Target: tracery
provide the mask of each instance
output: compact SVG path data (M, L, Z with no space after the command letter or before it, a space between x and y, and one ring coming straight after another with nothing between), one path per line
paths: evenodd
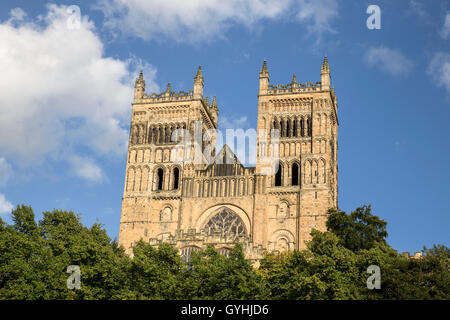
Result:
M246 236L246 230L243 222L241 218L231 210L224 208L219 212L212 217L207 223L205 227L209 232L211 234L219 231L223 237L224 236L236 239L241 236Z

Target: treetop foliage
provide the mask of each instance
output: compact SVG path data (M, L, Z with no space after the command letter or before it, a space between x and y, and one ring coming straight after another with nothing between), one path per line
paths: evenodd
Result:
M71 211L55 210L43 213L42 219L36 223L34 212L30 206L21 205L12 211L12 225L8 225L0 217L0 299L225 299L450 299L450 280L449 271L450 249L442 245L435 245L431 248L423 248L424 257L420 259L411 259L401 256L387 244L386 222L371 214L371 206L363 206L348 214L336 209L330 209L326 232L313 231L307 250L278 253L268 253L257 265L245 259L244 249L241 244L236 244L230 251L228 257L220 254L212 245L201 251L193 253L188 262L184 262L177 249L167 244L162 244L156 248L141 240L134 246L132 257L128 256L115 240L110 239L102 225L97 223L88 228L80 222L80 217ZM381 289L367 289L367 268L371 265L379 266L381 271ZM81 285L79 289L68 289L67 280L70 275L66 272L69 265L79 266L81 273Z

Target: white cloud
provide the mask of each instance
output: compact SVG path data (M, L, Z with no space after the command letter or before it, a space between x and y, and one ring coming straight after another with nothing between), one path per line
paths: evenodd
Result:
M11 213L11 211L14 207L11 202L8 201L3 194L0 193L0 214L6 214Z
M338 0L324 0L320 1L314 0L299 0L299 10L297 14L298 20L305 23L307 27L308 32L319 36L318 40L319 40L323 33L337 33L337 31L332 27L331 23L334 19L338 17Z
M233 115L229 117L225 116L220 117L219 122L219 130L220 136L217 137L217 143L216 147L218 152L222 147L226 143L238 158L241 163L245 165L254 165L256 162L256 130L250 127L247 116Z
M379 47L373 47L369 48L365 55L364 59L367 64L371 67L376 67L385 72L394 76L398 76L406 74L410 72L414 65L412 61L405 56L398 50L381 46Z
M209 41L219 38L225 38L226 31L231 27L237 25L246 27L250 29L261 28L261 23L265 20L274 20L279 19L285 21L297 14L297 20L307 23L307 27L310 32L333 32L330 22L337 14L337 0L312 1L308 0L282 0L278 1L266 0L191 0L187 1L181 0L150 1L146 0L99 0L99 7L103 12L106 18L106 26L117 32L134 35L145 40L162 39L174 40L178 42L195 42Z
M434 56L429 65L427 72L437 84L438 86L443 87L450 93L450 54L441 52L437 52Z
M220 128L224 130L229 129L241 129L245 130L248 126L249 124L247 118L247 116L235 116L228 117L224 115L219 118L219 124Z
M12 175L12 169L11 165L7 162L5 158L0 157L0 187L4 187L9 179Z
M450 13L447 13L445 19L444 24L442 28L441 33L442 38L447 39L449 38L450 34Z
M93 159L86 157L75 156L71 156L68 160L71 166L72 172L79 177L91 183L99 183L103 182L106 178L102 169L97 165Z
M20 21L24 20L24 18L28 15L20 8L15 8L10 10L10 14L11 20L15 20Z
M85 16L81 17L79 28L69 28L67 23L69 15L65 6L48 5L46 14L35 19L24 18L26 14L20 9L14 9L9 20L0 23L0 71L0 141L0 153L6 158L14 159L14 164L34 166L48 159L60 161L69 161L65 154L74 154L78 148L90 150L94 155L120 155L126 150L130 112L130 105L133 93L132 84L139 68L143 68L149 89L156 89L153 79L156 72L151 65L134 57L124 60L105 56L103 43L96 33L94 24Z
M416 0L411 0L409 3L409 12L414 14L417 15L420 20L425 21L429 19L429 15L427 11L426 11L424 7L424 3Z

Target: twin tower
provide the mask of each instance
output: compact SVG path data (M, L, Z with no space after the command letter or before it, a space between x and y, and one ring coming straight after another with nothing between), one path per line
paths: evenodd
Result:
M326 56L321 67L321 81L313 83L298 83L294 74L291 84L270 85L268 68L265 60L259 74L259 86L255 167L244 167L227 144L216 152L214 135L209 136L218 126L218 106L215 96L211 103L203 94L204 80L200 66L194 78L193 91L172 92L169 83L166 92L145 94L145 82L142 72L136 80L131 123L119 236L119 242L130 255L135 243L141 239L156 246L165 241L178 248L185 260L189 260L191 252L205 248L207 244L212 244L225 256L236 242L241 242L248 259L259 260L265 252L304 249L313 229L326 231L327 209L337 206L337 127L337 101L334 89L330 85L330 69ZM205 150L212 150L212 161L201 154ZM195 141L196 133L200 133L203 139Z

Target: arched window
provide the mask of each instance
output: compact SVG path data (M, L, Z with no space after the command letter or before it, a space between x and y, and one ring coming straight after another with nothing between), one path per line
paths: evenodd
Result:
M289 137L290 137L291 124L290 121L292 120L288 119L286 121L286 135L284 136Z
M298 136L297 133L297 120L298 119L294 118L293 123L293 132L292 136L294 137Z
M307 136L309 136L309 138L312 134L312 127L311 120L308 116L307 123L307 127L308 129Z
M163 188L163 174L164 176L163 170L162 168L158 168L157 171L157 190L162 190Z
M147 143L151 143L152 141L152 135L153 131L151 126L148 131Z
M152 140L151 142L155 144L157 143L157 138L158 136L157 131L158 131L156 127L153 127Z
M278 164L275 176L275 186L281 186L282 184L282 166L279 164Z
M166 137L165 141L166 143L170 143L171 141L172 127L168 125L167 127L166 125Z
M304 118L301 118L300 125L300 133L302 134L300 134L303 138L305 135L305 130L304 132L305 126Z
M159 137L158 141L159 139L158 143L161 143L159 144L163 143L164 137L164 129L163 127L159 127L159 132L158 139Z
M179 169L176 167L175 166L173 173L174 180L173 189L178 189L179 187Z
M205 227L209 232L211 234L220 233L224 237L235 239L242 236L246 236L247 232L244 224L241 218L235 213L231 209L223 208L208 221Z
M292 185L294 186L299 185L299 167L297 163L293 163L292 168Z

